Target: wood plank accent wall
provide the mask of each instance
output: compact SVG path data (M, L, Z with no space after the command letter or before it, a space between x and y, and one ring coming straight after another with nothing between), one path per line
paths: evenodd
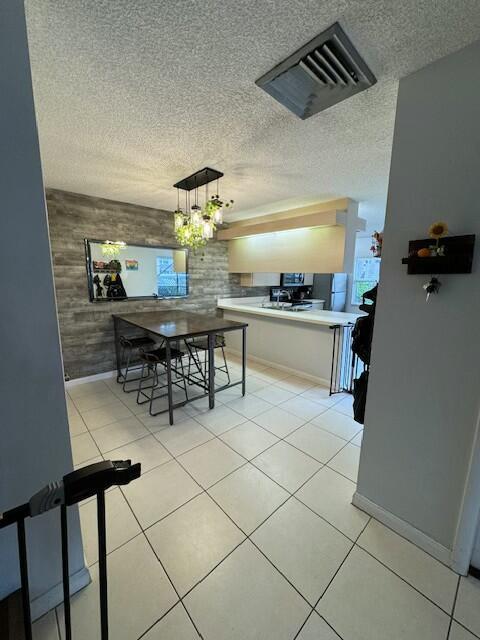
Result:
M73 378L114 370L113 326L111 314L120 310L129 312L165 309L179 309L204 313L217 314L217 297L268 295L268 287L244 288L240 287L240 274L228 273L228 253L227 242L213 240L195 253L191 250L189 258L190 294L187 298L172 300L150 300L91 303L88 296L84 246L84 238L109 238L134 244L175 245L172 213L140 206L56 190L48 189L46 193L57 304L65 372Z

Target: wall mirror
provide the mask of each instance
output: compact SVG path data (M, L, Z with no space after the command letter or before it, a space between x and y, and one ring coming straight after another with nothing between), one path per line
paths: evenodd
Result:
M188 293L188 250L162 246L140 245L129 244L119 241L85 239L86 262L89 294L91 302L138 299L157 299L186 297Z

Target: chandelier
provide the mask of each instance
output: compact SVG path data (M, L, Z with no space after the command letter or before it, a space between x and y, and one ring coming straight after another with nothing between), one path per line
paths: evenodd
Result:
M118 256L121 250L125 249L126 243L122 241L112 241L106 240L101 246L102 254L106 257L114 258Z
M224 174L216 170L207 167L178 182L174 186L177 190L177 208L174 213L175 236L180 245L190 247L194 249L205 245L209 239L213 238L214 232L223 221L223 210L229 208L233 205L233 199L226 202L220 199L218 184L219 180ZM205 186L203 207L199 204L199 189ZM216 191L213 195L209 196L209 184L216 180ZM180 190L185 191L185 201L184 208L180 207Z

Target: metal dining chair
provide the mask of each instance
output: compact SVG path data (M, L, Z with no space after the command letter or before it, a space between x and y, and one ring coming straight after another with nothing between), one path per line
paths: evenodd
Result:
M139 358L139 353L140 349L152 347L156 343L153 339L147 336L133 337L126 337L122 335L119 339L121 348L120 363L125 362L125 369L117 378L117 382L122 383L122 388L124 392L129 393L137 390L136 387L127 390L126 387L127 383L139 381L140 377L130 378L127 377L130 372L142 369L142 364L138 364Z
M208 338L194 338L186 343L188 351L188 361L187 378L190 384L195 384L195 379L206 386L208 383ZM219 365L215 365L215 372L219 371L226 374L227 380L227 384L230 384L230 375L225 354L225 339L223 335L217 334L215 338L214 350L221 349L223 364ZM201 355L203 352L203 360Z
M142 368L137 391L137 402L139 405L149 403L149 415L155 416L168 411L168 408L153 413L153 403L157 400L164 397L168 397L168 383L165 379L167 375L167 355L165 346L160 346L159 348L149 351L140 350L139 358L142 364ZM172 347L170 351L170 359L172 362L172 372L176 377L172 381L172 386L180 388L184 391L185 396L185 400L188 400L188 395L186 379L183 360L185 353L176 348ZM157 390L166 390L164 393L156 394Z

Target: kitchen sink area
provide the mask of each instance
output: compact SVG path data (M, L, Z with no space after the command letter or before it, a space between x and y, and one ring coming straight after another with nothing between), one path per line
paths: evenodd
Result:
M282 311L299 312L306 311L311 311L314 307L311 301L307 303L299 302L301 303L274 303L262 304L262 308L275 310ZM323 306L317 306L316 309L321 309Z

